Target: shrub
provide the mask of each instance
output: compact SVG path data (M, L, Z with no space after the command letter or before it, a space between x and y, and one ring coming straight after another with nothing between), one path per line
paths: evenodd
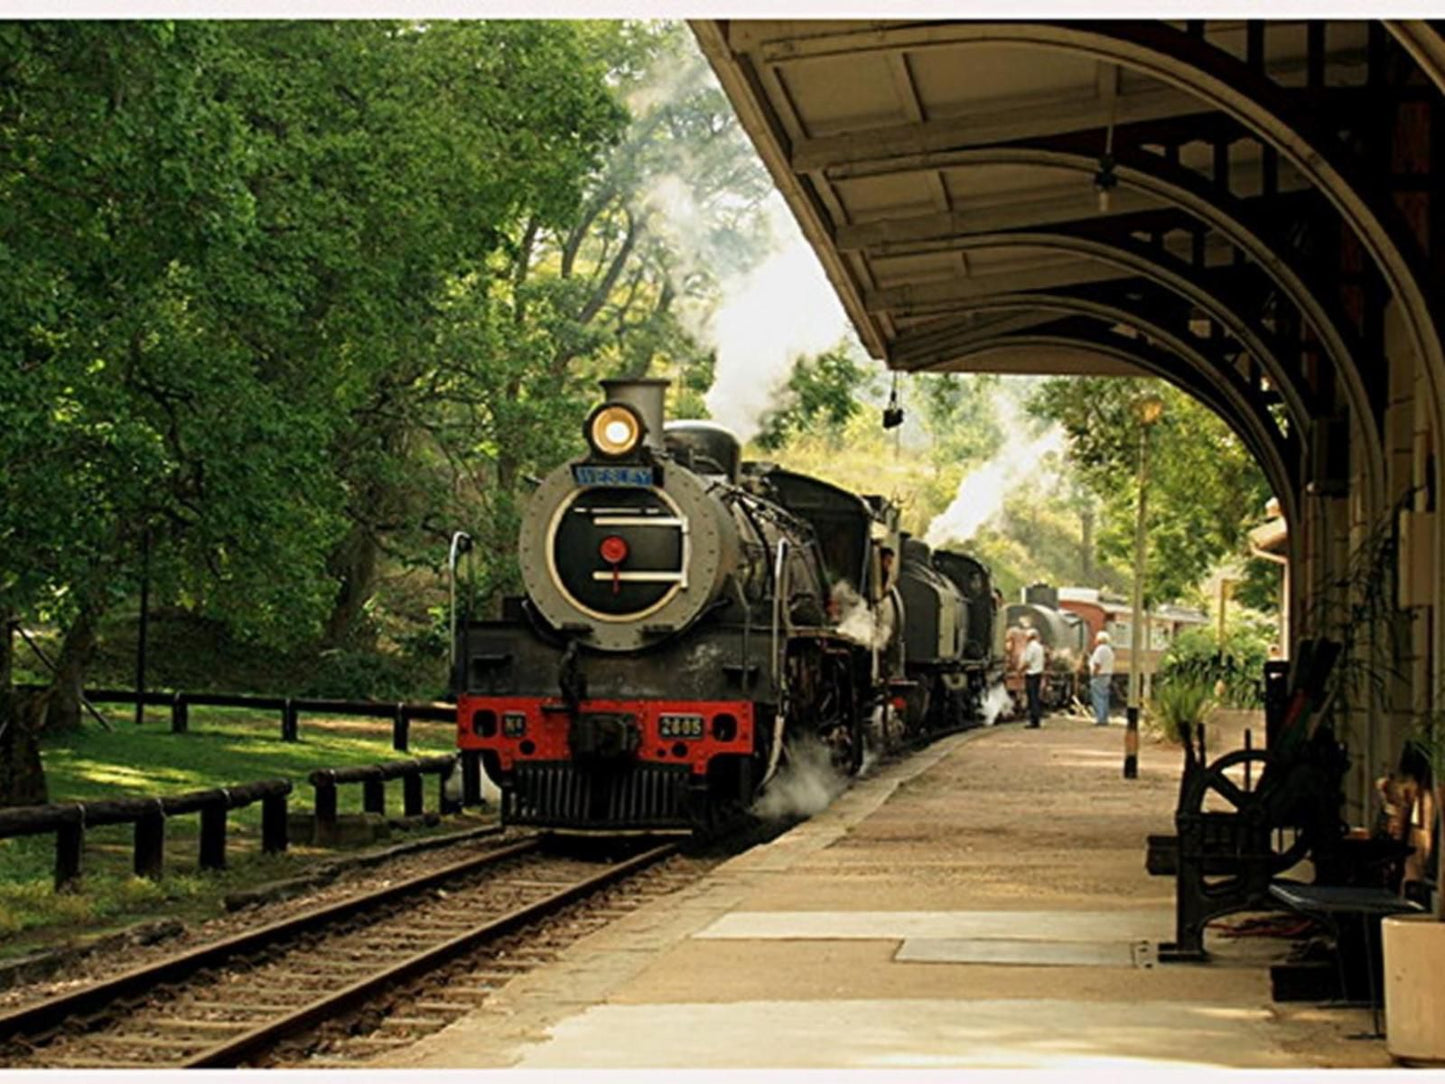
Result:
M1268 642L1255 630L1241 628L1228 631L1221 645L1213 628L1200 627L1185 631L1174 639L1161 662L1157 680L1167 682L1177 677L1205 685L1212 691L1220 682L1224 683L1220 703L1233 708L1255 708L1262 705L1263 666L1268 656Z
M1180 672L1157 682L1151 704L1151 714L1169 740L1182 744L1204 720L1215 705L1213 680Z

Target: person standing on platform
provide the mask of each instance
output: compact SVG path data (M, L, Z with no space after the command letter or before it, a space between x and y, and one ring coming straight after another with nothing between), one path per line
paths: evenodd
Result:
M1041 686L1045 662L1044 650L1036 629L1030 628L1027 633L1027 639L1021 658L1022 667L1024 674L1029 716L1028 728L1037 728L1041 726L1042 708Z
M1096 645L1090 657L1090 669L1091 673L1090 690L1095 716L1095 726L1107 726L1115 658L1108 633L1101 630L1095 637Z

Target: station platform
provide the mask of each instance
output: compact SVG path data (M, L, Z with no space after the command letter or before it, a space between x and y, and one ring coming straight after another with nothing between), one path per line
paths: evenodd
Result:
M955 735L862 779L806 823L716 868L706 878L573 944L559 960L513 980L482 1010L386 1060L379 1067L570 1069L989 1069L1382 1068L1391 1065L1382 1040L1355 1037L1372 1030L1368 1011L1271 1002L1267 966L1289 948L1279 939L1212 937L1210 965L1155 964L1153 947L1173 934L1173 881L1144 873L1145 836L1170 830L1181 760L1176 749L1143 743L1138 780L1122 779L1123 729L1056 717L1036 731L1009 724Z

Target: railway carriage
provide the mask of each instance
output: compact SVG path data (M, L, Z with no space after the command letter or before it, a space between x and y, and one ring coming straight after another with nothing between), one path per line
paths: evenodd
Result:
M1127 699L1127 682L1131 664L1133 611L1130 604L1120 599L1112 599L1097 590L1076 588L1058 588L1058 605L1064 612L1076 615L1087 631L1086 643L1092 645L1095 636L1100 630L1108 633L1115 652L1114 696L1121 701ZM1173 605L1159 605L1146 612L1143 650L1140 669L1147 686L1156 673L1169 646L1182 631L1207 624L1208 617L1201 611Z

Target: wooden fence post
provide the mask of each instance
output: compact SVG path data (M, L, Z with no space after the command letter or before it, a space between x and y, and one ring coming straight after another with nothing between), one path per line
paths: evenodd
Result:
M262 853L273 854L285 852L288 845L288 794L266 796L262 801Z
M220 870L226 867L226 836L228 809L225 797L202 806L200 816L199 867L204 870Z
M404 812L405 816L417 816L423 813L423 780L419 771L415 771L403 776L403 792Z
M406 705L402 703L397 703L394 710L393 719L393 747L395 751L406 752L409 746L409 718L406 712Z
M297 742L299 735L299 714L292 698L288 697L284 702L282 710L281 729L281 737L284 742Z
M84 840L84 806L77 804L79 815L75 820L58 825L56 834L55 891L65 891L78 889L82 875Z
M171 711L171 732L177 734L183 734L188 732L188 705L183 692L176 692L172 698Z
M315 791L315 802L314 815L319 831L322 826L334 828L337 818L337 787L329 772L319 772L313 774L312 780Z
M134 872L136 876L156 880L163 876L165 847L166 817L161 801L156 799L154 811L136 818L134 832Z

